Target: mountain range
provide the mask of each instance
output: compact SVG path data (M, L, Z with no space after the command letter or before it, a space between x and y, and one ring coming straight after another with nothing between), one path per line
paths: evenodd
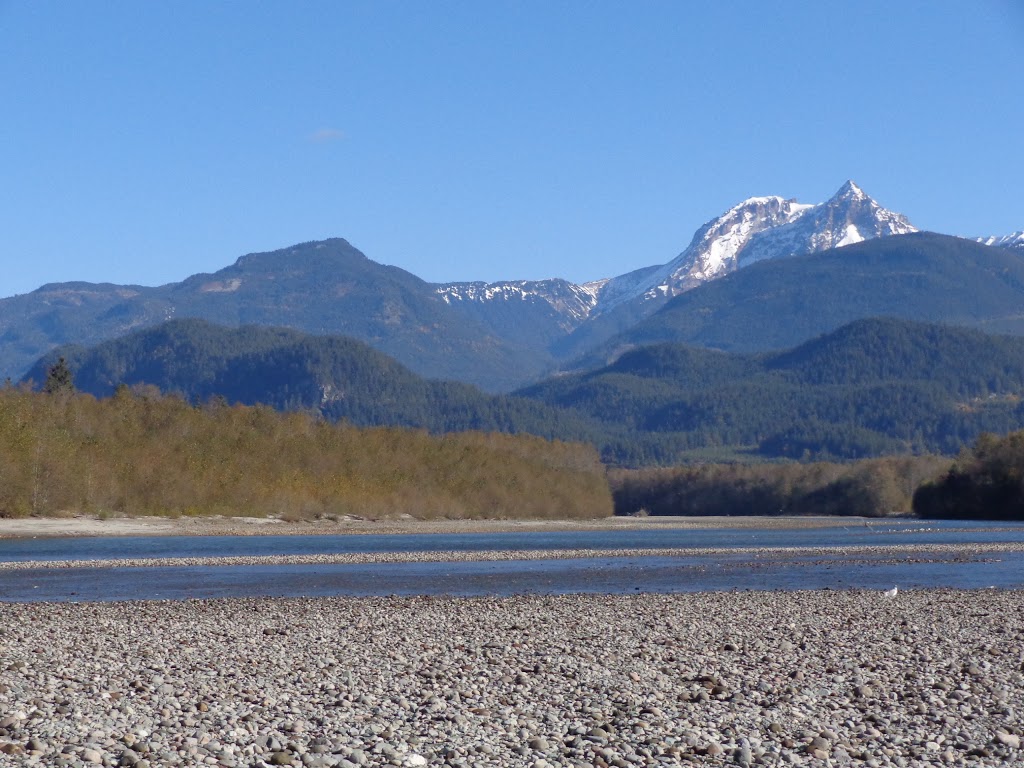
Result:
M975 242L917 233L904 216L884 208L849 181L827 202L812 206L777 197L751 197L702 226L675 260L580 285L564 280L431 284L401 269L377 264L342 239L305 243L272 252L248 254L222 270L159 287L82 283L48 284L29 294L0 299L0 374L17 380L44 352L65 344L91 345L177 318L198 318L229 327L251 324L288 327L314 334L345 334L387 354L421 376L470 382L492 392L510 391L557 371L602 363L638 344L671 339L741 351L794 344L859 317L886 314L1017 332L1019 323L1012 305L1024 306L1024 284L1016 263L1024 234ZM970 262L957 273L955 258ZM929 307L926 294L938 290Z
M671 298L757 262L819 252L875 238L918 232L904 216L881 207L853 182L848 180L830 200L814 206L778 197L756 197L745 200L699 228L686 249L668 263L645 268L612 278L576 285L559 280L531 282L455 283L438 287L439 292L448 304L470 312L475 317L494 316L496 309L518 301L528 303L546 302L559 329L548 348L556 360L570 360L654 313Z

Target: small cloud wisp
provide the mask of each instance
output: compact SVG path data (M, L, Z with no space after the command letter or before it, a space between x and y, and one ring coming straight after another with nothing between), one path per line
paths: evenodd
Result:
M340 130L333 128L320 128L309 135L309 140L314 143L327 143L337 141L345 138L345 134Z

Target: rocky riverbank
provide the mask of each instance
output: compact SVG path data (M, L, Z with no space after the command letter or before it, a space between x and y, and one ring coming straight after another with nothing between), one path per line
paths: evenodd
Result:
M0 763L7 765L149 765L471 766L836 765L1020 765L1024 682L1024 597L1020 592L933 590L886 596L876 592L727 593L629 596L526 596L510 598L353 598L78 604L6 604L0 634Z
M752 568L795 557L807 564L840 561L844 563L867 562L874 564L940 562L964 562L983 557L1024 551L1023 542L997 542L961 544L945 543L860 546L790 547L717 547L596 549L588 548L532 550L461 550L331 553L325 554L162 557L81 560L38 560L0 561L0 571L46 569L172 567L376 564L430 562L484 562L602 558L676 557L745 557L743 568Z
M542 531L702 529L714 528L787 529L862 526L920 525L918 521L905 518L873 519L842 517L727 517L711 516L689 517L609 517L567 520L490 519L419 520L410 516L382 519L369 519L353 516L292 521L272 517L216 516L179 517L100 517L84 515L74 515L63 517L49 517L0 519L0 538L143 536L303 535L475 533Z

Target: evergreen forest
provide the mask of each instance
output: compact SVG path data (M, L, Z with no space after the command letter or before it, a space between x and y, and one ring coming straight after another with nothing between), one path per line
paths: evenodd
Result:
M1024 338L992 335L969 329L886 318L857 321L796 347L775 353L739 354L669 343L628 350L611 364L592 371L556 376L510 395L489 395L468 384L423 379L382 353L345 336L312 336L291 330L259 327L228 329L197 320L174 321L89 348L65 347L40 360L27 377L41 384L59 356L64 358L79 388L98 397L109 397L119 385L148 385L197 405L215 397L233 403L268 405L278 410L310 413L327 420L361 426L411 427L439 434L466 431L500 432L591 443L607 465L623 467L666 466L693 462L831 461L895 455L954 454L985 432L1004 433L1024 427Z
M907 454L954 454L985 431L1003 433L1024 427L1024 338L990 335L974 330L886 318L860 320L791 349L774 353L744 355L668 343L632 349L609 365L597 370L553 378L517 393L550 406L569 408L598 422L603 433L602 453L607 462L622 466L671 465L685 461L790 459L803 461L848 459Z
M970 450L965 450L945 473L919 487L913 497L913 511L919 516L939 519L948 518L959 519L968 518L1024 520L1024 430L1001 437L989 434L982 435Z

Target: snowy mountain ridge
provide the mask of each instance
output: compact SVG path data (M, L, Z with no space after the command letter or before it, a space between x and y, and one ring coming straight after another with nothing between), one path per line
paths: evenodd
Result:
M446 304L453 306L477 304L482 305L517 302L525 304L546 304L554 312L564 317L563 330L570 331L588 318L597 304L597 292L587 285L578 285L559 278L537 281L518 280L487 283L481 281L450 283L436 286L435 291Z
M696 232L688 248L661 269L642 295L646 299L670 297L759 261L819 252L878 237L910 233L918 231L904 216L883 208L852 181L847 181L831 199L819 205L805 204L775 196L749 198L707 223Z
M662 301L759 261L823 251L878 237L919 231L902 215L883 208L852 181L847 181L832 198L822 204L805 204L778 196L750 197L698 228L687 248L671 262L579 285L558 279L536 281L462 282L435 286L436 293L449 305L514 301L549 304L550 309L565 316L565 327L572 328L594 315L605 313L625 303Z
M1024 231L1018 231L1005 236L993 236L974 239L978 242L990 246L1024 249Z
M847 181L832 198L822 204L805 204L778 196L750 197L698 228L687 248L669 263L639 269L619 276L578 284L557 278L537 281L463 282L435 285L435 291L445 303L454 306L475 306L479 311L491 304L531 304L564 317L560 324L566 331L577 327L593 316L606 313L623 304L651 303L651 311L669 298L759 261L823 251L874 238L919 231L902 215L883 208L852 181Z

